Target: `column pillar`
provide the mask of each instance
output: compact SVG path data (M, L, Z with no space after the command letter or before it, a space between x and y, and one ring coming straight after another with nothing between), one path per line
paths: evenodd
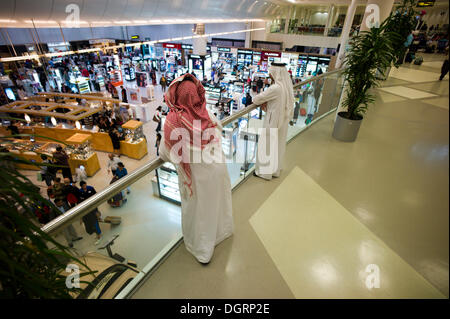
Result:
M348 8L343 28L341 36L340 47L336 62L335 68L337 69L341 67L343 60L345 56L345 50L347 43L349 39L349 35L354 17L354 15L356 10L357 0L353 0Z
M205 37L200 37L198 38L194 38L193 41L193 53L196 55L206 55L207 53L207 38ZM205 33L205 25L203 24L198 24L194 25L194 34L199 35L204 35Z
M367 3L366 10L361 23L360 31L367 31L369 30L368 23L370 26L370 21L367 21L368 17L371 21L373 18L373 10L370 10L369 5L374 5L378 6L379 10L380 25L387 17L388 17L392 10L394 2L394 0L368 0Z
M245 47L247 48L251 48L251 33L253 32L246 32L245 35ZM252 22L248 22L247 24L246 22L246 30L251 29L253 28L253 24Z
M333 3L332 5L329 6L328 11L328 15L326 25L325 24L324 36L327 36L328 34L328 30L330 27L333 19L334 11L335 7Z

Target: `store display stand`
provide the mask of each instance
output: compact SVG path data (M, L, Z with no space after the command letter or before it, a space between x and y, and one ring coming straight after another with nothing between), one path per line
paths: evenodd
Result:
M98 171L100 170L100 166L97 154L98 153L90 151L90 141L93 135L87 134L76 133L64 142L68 143L66 144L74 145L74 148L77 149L85 148L89 150L84 150L80 151L90 156L84 158L80 158L80 156L73 153L71 155L70 153L69 164L72 174L74 174L76 169L79 165L83 165L85 168L87 176L91 177ZM88 147L84 147L85 144Z
M122 154L134 159L140 159L145 156L148 152L147 147L147 143L146 139L142 137L134 143L133 138L134 135L138 134L138 130L142 131L143 123L135 120L131 120L122 125L122 128L130 132L127 141L120 141L120 145L121 153Z

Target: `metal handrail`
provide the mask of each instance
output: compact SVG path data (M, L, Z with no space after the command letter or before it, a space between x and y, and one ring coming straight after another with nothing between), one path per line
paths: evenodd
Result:
M112 197L144 176L147 175L165 163L159 156L157 158L148 163L145 164L134 171L118 180L103 190L90 197L79 204L62 215L54 219L41 228L42 231L51 234L58 231L72 223L77 219L82 217L87 214ZM246 107L242 110L237 112L221 121L222 127L229 124L259 107L259 105L251 104L250 106ZM294 89L311 82L332 74L343 71L339 69L313 77L294 85Z

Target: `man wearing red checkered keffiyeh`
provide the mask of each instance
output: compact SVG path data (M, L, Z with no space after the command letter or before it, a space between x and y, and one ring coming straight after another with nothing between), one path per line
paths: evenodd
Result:
M193 254L200 263L209 263L216 245L233 234L233 227L230 179L225 161L217 161L218 158L225 159L221 146L221 136L222 128L220 123L206 108L205 91L200 81L190 74L185 74L172 82L164 98L170 110L164 124L164 134L160 144L160 155L163 160L173 162L177 169L182 211L182 228L184 240L187 250ZM193 162L196 158L201 160L198 162Z

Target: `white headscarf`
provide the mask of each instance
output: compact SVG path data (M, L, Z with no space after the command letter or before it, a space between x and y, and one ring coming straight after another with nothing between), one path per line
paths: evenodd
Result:
M280 85L282 92L281 103L285 110L285 116L284 120L289 119L293 117L294 106L295 102L292 81L290 75L284 66L278 66L272 65L269 69L269 74L271 74L274 79L276 84Z

